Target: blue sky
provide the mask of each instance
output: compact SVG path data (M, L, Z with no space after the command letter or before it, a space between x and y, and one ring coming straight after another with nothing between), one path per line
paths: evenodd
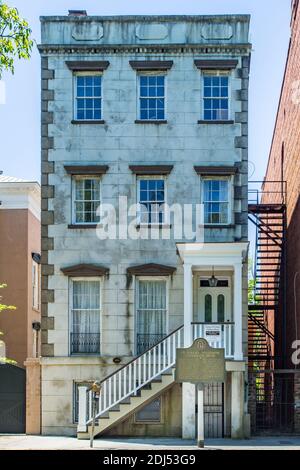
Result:
M150 2L115 0L107 2L87 0L5 0L9 5L18 7L21 15L28 20L33 30L33 36L38 44L40 40L39 15L62 15L67 14L68 9L86 9L89 14L105 15L140 14L207 14L250 13L252 17L251 22L251 41L253 45L250 88L250 122L249 137L250 153L249 157L251 174L256 169L251 179L262 179L266 166L275 120L290 34L289 26L290 20L290 0L154 0ZM7 175L34 180L40 180L40 60L36 47L30 61L21 61L16 64L15 75L5 74L3 78L6 85L6 105L0 105L0 168Z

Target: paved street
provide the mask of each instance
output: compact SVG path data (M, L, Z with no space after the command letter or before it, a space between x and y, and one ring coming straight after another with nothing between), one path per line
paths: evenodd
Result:
M0 450L89 450L89 441L82 441L68 437L11 435L0 435ZM175 449L196 450L197 448L192 441L183 441L180 439L131 438L127 439L98 439L94 441L94 449L112 450L116 449L120 450L124 449L145 450L171 450ZM286 450L300 450L300 436L296 437L259 438L248 440L240 441L211 439L206 441L206 448L212 450Z

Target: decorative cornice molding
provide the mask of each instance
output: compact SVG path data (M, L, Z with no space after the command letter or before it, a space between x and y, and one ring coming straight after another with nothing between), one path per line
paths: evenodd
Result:
M72 277L85 277L104 276L108 274L109 272L109 268L103 266L90 264L80 264L72 266L69 267L61 268L62 273L67 276Z
M173 168L173 165L129 165L129 168L132 172L133 173L137 175L166 175L170 174Z
M82 54L118 54L122 53L127 54L141 54L150 53L165 54L192 53L205 55L218 54L222 55L227 54L240 56L241 55L249 55L252 47L249 43L242 44L174 44L168 44L164 45L160 44L126 45L110 45L88 44L73 44L69 45L51 44L41 44L37 46L41 54Z
M173 274L176 270L177 268L175 267L167 266L159 264L151 263L147 264L146 264L135 266L134 266L127 268L127 274L133 275L148 276L169 276Z

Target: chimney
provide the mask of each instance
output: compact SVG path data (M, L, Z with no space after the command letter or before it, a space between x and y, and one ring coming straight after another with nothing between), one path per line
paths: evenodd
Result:
M81 17L87 16L87 11L85 10L69 10L68 12L68 16L72 16Z

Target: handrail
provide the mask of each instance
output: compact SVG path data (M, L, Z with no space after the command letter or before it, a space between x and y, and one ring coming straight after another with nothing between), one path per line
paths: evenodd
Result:
M137 356L136 356L131 360L109 375L104 378L100 383L102 383L113 376L114 375L118 372L125 368L129 365L134 362L145 354L149 352L151 350L156 346L161 343L165 340L171 336L175 333L179 331L185 325L182 325L176 329L163 338L163 339L153 346L152 346L147 349L142 353Z
M101 392L96 411L96 420L128 398L137 395L137 392L157 378L176 366L176 350L184 346L184 326L181 326L166 336L159 342L118 369L101 381ZM202 323L195 322L191 323L193 339L201 337L205 332L204 325L218 325L222 326L222 331L220 339L212 339L209 342L210 346L214 348L224 347L226 358L234 358L233 334L234 332L234 323L230 322L220 323ZM85 426L90 424L93 418L92 405L93 401L92 391L88 389L85 401L79 401L80 415L84 421L80 422L79 426Z

